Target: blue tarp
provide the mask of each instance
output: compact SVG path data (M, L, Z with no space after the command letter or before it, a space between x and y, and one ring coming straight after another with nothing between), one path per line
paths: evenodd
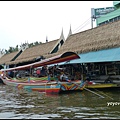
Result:
M63 62L59 64L63 64L78 63L86 63L101 62L109 62L116 61L120 61L120 48L114 48L110 49L102 50L99 51L91 52L80 54L79 53L80 59L71 60L70 62Z

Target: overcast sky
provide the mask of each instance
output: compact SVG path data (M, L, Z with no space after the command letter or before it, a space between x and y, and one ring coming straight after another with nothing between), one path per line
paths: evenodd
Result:
M58 39L59 39L61 34L62 28L65 39L67 38L69 32L70 26L71 24L72 33L75 33L83 31L91 28L91 8L113 7L113 1L0 1L0 49L9 49L9 47L16 47L16 45L21 45L21 43L25 43L26 42L30 43L38 41L43 43L46 42L46 35L49 42L50 41ZM94 26L95 28L95 24L94 22Z

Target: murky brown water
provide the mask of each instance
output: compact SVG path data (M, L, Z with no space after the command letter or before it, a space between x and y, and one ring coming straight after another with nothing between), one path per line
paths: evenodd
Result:
M16 90L16 89L6 85L0 85L0 118L17 119L89 119L116 119L120 119L120 89L105 90L101 90L104 94L105 95L101 94L102 92L97 91L93 91L95 92L105 97L106 98L102 98L90 92L85 90L81 92L76 92L51 96L49 94L49 96L43 93L34 92L30 92L23 90ZM111 97L112 98L114 99L112 101Z

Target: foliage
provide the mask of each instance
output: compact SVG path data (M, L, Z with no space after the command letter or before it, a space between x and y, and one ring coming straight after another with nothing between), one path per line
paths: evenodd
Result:
M19 50L19 46L21 49L21 45L18 46L17 44L15 48L10 46L8 50L4 49L6 50L4 50L5 54L11 53ZM42 44L42 42L39 42L37 41L29 44L28 42L28 46L29 48L37 45ZM23 45L27 44L25 43L21 44Z

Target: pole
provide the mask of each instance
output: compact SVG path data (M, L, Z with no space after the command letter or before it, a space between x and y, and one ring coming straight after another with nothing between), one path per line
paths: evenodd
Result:
M93 28L93 15L91 18L91 28Z
M100 92L106 96L113 100L113 98L100 91L96 89L95 90L99 92Z
M97 93L90 90L86 88L83 88L86 90L96 95L97 95L102 98L106 98L105 97L99 94L97 94Z

